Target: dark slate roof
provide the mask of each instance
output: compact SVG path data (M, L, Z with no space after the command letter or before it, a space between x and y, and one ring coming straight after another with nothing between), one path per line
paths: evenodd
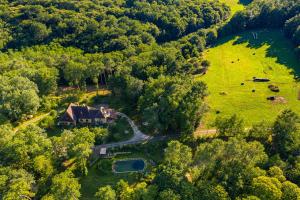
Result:
M74 114L75 120L82 119L82 118L85 119L90 119L90 117L89 110L87 106L72 106L73 116Z
M74 118L73 110L72 107L76 104L71 103L68 107L66 111L62 117L61 117L60 121L62 121L73 122L77 120Z
M74 122L74 121L66 111L62 116L61 115L60 121L67 122Z
M101 111L99 110L93 109L91 109L89 110L90 118L104 118L104 117Z
M66 111L60 120L63 121L67 121L71 122L76 121L79 119L91 119L100 118L104 118L103 114L102 113L99 109L95 109L87 106L81 106L71 103L68 107Z

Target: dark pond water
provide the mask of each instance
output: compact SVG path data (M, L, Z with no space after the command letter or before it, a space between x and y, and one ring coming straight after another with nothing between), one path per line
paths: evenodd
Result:
M113 164L113 168L115 172L131 172L140 171L144 170L145 166L145 164L144 160L140 159L134 159L132 160L123 160L117 161Z

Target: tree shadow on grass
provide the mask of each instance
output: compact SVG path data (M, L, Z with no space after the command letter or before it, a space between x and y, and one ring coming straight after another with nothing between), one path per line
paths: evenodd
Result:
M300 75L300 60L297 56L294 50L295 47L289 39L285 38L283 31L279 30L253 30L246 32L242 33L236 36L231 36L221 41L218 45L222 44L234 39L233 45L244 44L246 43L248 48L254 49L258 49L265 45L269 46L266 51L266 57L276 58L276 62L280 64L284 65L293 70L294 75Z
M243 5L247 5L251 3L253 0L239 0L239 3Z

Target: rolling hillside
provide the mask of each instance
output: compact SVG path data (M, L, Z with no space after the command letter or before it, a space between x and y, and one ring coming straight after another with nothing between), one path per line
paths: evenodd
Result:
M293 72L300 73L300 66L299 61L293 51L293 47L289 40L286 39L281 31L277 30L261 30L255 31L258 35L258 39L254 39L252 32L248 32L234 37L228 37L219 42L216 46L209 49L205 52L205 58L211 62L211 66L205 76L199 78L207 83L209 90L209 94L207 101L211 108L205 119L206 125L210 124L217 116L228 116L236 113L245 120L247 125L264 120L271 121L283 110L288 108L300 113L298 94L300 88L300 84L295 81ZM270 96L276 96L283 97L286 102L269 102L266 98ZM252 81L253 77L269 78L271 81L267 83L256 83ZM276 93L272 92L267 86L271 84L279 86L280 92Z

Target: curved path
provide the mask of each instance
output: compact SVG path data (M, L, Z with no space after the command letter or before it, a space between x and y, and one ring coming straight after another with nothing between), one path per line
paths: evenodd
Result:
M121 117L126 119L130 125L133 131L133 137L128 140L119 142L111 143L107 144L97 145L93 147L93 150L96 155L99 154L101 148L109 148L120 147L132 144L137 144L145 142L153 138L141 132L135 124L128 116L123 113L118 112L117 115Z
M35 123L43 119L47 116L51 114L50 113L49 111L48 113L46 113L33 117L33 118L26 121L22 123L13 129L14 132L16 132L21 129L23 129L30 125Z
M207 135L216 134L217 133L217 129L205 129L203 130L197 130L194 134L198 136L202 136Z

